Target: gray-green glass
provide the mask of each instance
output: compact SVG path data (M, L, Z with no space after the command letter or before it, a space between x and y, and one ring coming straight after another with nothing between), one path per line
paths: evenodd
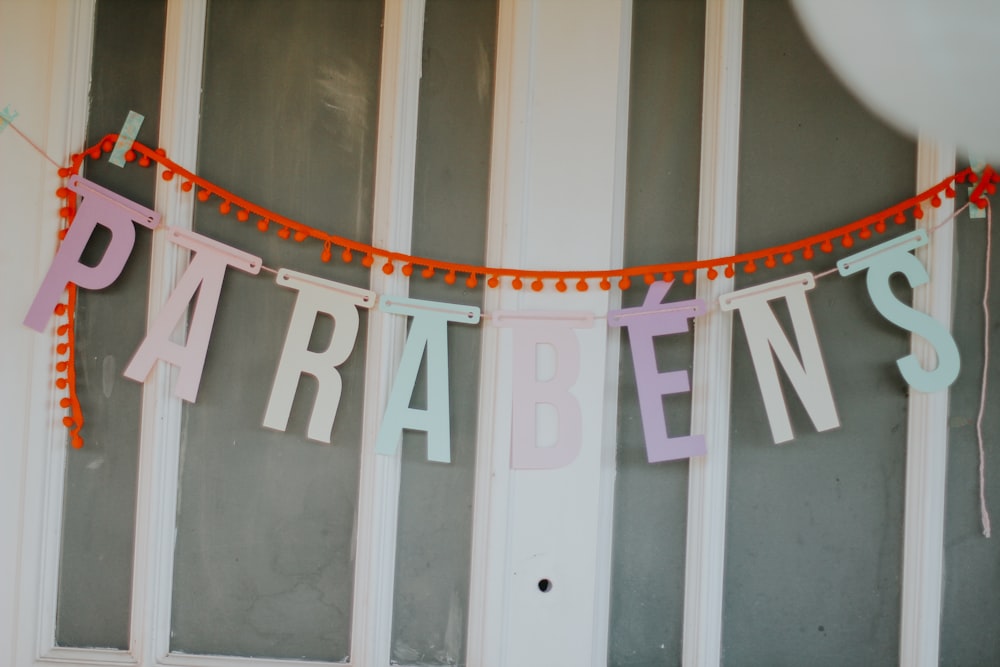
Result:
M112 286L99 291L79 290L76 317L76 348L78 392L85 423L82 433L84 448L66 453L61 556L57 599L56 642L59 646L128 649L135 517L141 385L122 377L122 371L145 335L151 232L138 227L134 249L121 275ZM87 145L94 145L105 135L119 131L130 109L146 116L137 140L154 147L157 143L166 5L164 0L100 0L96 7ZM109 164L106 158L86 161L84 176L149 208L154 203L155 173L132 162L123 169ZM83 261L98 262L110 237L99 225Z
M705 7L704 0L637 0L633 6L624 264L640 266L696 256L697 232ZM648 463L629 337L623 329L619 366L617 475L615 493L613 559L608 663L614 667L680 664L683 605L688 461ZM654 343L659 371L692 370L693 338L692 333L656 337ZM690 434L690 393L667 396L662 401L671 438ZM648 288L638 279L622 296L623 307L641 305ZM694 287L677 280L669 293L668 300L693 299Z
M344 384L330 445L305 438L316 392L315 379L302 377L285 433L261 427L296 292L277 286L269 271L254 277L231 269L226 276L197 401L184 406L170 646L176 652L338 661L349 658L354 561L354 537L359 478L367 316L364 310L354 352L339 369ZM212 0L208 7L198 170L204 177L274 211L322 230L365 242L370 240L383 6L380 2L301 0ZM218 211L218 200L196 206L195 231L260 256L267 268L287 268L365 288L370 276L360 263L322 262L319 242L280 239L273 224L267 233L258 232L255 217L244 224ZM329 316L316 319L311 349L324 350L332 336Z
M908 353L908 333L883 320L870 301L863 276L844 277L822 277L807 295L841 424L837 429L817 433L783 372L778 372L796 438L780 447L774 444L739 316L734 318L733 387L722 650L726 665L794 665L895 664L898 660L907 388L894 362ZM814 53L786 2L748 2L745 8L738 216L738 251L744 251L796 240L867 215L913 195L916 144L882 124L846 91ZM825 271L849 251L838 247L829 255L816 248L813 258L737 276L737 287L763 283L796 273ZM786 308L780 299L772 305L786 332L790 330ZM879 242L857 240L853 251ZM898 297L909 303L910 290L898 290Z
M448 325L451 449L450 464L427 462L426 433L405 430L403 440L391 657L401 664L442 665L464 664L468 612L474 470L475 466L481 326ZM427 0L424 27L422 77L420 86L412 245L415 254L480 265L485 255L497 10L497 0ZM440 271L434 280L411 279L410 295L416 298L481 306L485 276L479 276L479 286L469 290L462 275L453 285L444 284ZM425 374L421 368L412 406L426 406Z
M950 406L945 527L944 578L940 646L941 665L980 665L1000 663L1000 604L996 592L1000 586L1000 567L995 546L998 516L996 499L1000 498L1000 460L990 442L998 431L995 391L1000 384L1000 371L994 361L985 362L984 340L985 314L982 307L985 279L987 225L985 218L971 219L966 211L955 220L956 247L953 334L960 350L962 367L958 378L950 389ZM979 445L976 431L985 363L986 369L987 394L982 424L985 458L984 476L987 508L992 514L992 539L984 538L980 514ZM993 249L989 300L991 352L1000 348L996 322L1000 309L1000 266L997 255ZM964 205L968 193L959 185L957 206Z

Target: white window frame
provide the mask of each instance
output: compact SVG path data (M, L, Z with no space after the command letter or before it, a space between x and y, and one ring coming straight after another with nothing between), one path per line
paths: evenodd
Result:
M467 663L475 666L604 665L607 656L619 331L600 326L580 334L585 384L578 393L587 421L581 459L562 471L510 471L510 343L500 331L486 325L483 338ZM622 261L631 1L500 0L487 263L519 266L616 266ZM286 667L295 662L167 655L180 406L161 368L145 388L142 420L130 649L124 652L54 647L54 622L66 446L51 379L55 330L44 338L4 325L2 337L17 358L28 389L1 402L16 446L1 474L0 528L17 537L0 549L1 590L0 643L14 665L188 665ZM716 311L695 326L692 430L706 434L710 455L690 463L683 664L710 667L720 664L727 489L732 316ZM405 324L373 311L369 325L351 665L389 666L400 459L373 455L374 434L401 349ZM15 11L27 26L0 20L4 86L38 112L17 121L59 160L83 146L95 0L27 1ZM948 392L926 396L913 391L909 397L900 665L936 666L940 625ZM730 255L735 246L743 1L707 0L698 256ZM409 248L424 1L387 0L385 13L373 243L404 252ZM181 164L195 165L205 0L169 0L160 143ZM14 243L35 249L4 270L40 281L54 252L58 178L45 164L0 184L14 217L42 222L12 230ZM951 328L953 226L944 226L920 252L933 279L914 293L915 306ZM488 289L485 310L541 308L605 311L619 304L618 295L593 289L585 294L520 293ZM920 139L915 191L954 173L955 149ZM154 245L151 311L160 307L184 265L183 258L159 238ZM191 224L191 199L158 180L156 207L175 225ZM405 294L405 278L372 273L372 290ZM721 278L697 281L698 297L711 301L732 286ZM30 150L4 147L0 168L37 159ZM546 251L569 236L577 243L563 265ZM576 511L555 542L544 533L571 505ZM952 213L948 200L919 223L928 228ZM533 583L541 576L553 577L552 593L540 594ZM934 353L916 336L912 351L925 361ZM32 295L19 294L9 309L22 313ZM10 62L16 62L29 76L13 77ZM584 158L566 161L582 145Z

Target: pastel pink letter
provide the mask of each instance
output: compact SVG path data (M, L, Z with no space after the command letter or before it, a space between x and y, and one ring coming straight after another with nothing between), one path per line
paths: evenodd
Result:
M648 461L652 463L703 455L707 452L704 436L696 435L669 437L661 396L691 391L689 377L686 370L658 372L653 342L655 336L683 333L688 331L688 320L705 312L704 302L698 299L666 304L661 303L674 283L660 281L651 284L642 306L608 312L608 324L627 327L633 360Z
M582 415L579 403L569 390L578 380L580 368L580 345L573 328L580 328L582 320L592 317L590 313L575 319L564 313L555 313L550 317L535 315L520 318L513 314L496 313L494 317L495 325L512 327L513 343L513 390L511 466L515 469L553 469L569 465L579 454L582 434ZM540 403L554 406L558 420L558 434L554 445L539 447L537 441L537 407ZM538 379L537 352L540 345L550 345L555 351L555 368L552 377L544 381Z
M173 242L196 253L165 304L150 326L146 336L124 372L124 376L143 383L157 360L161 359L180 368L175 394L186 401L195 402L225 273L228 265L253 275L259 273L262 259L192 232L171 227L170 234ZM196 292L198 297L190 322L185 346L179 345L169 339L172 332L182 320Z
M76 214L30 307L24 321L25 325L39 332L43 331L67 284L72 283L84 288L96 290L106 288L117 279L133 249L135 238L134 222L152 229L160 223L160 214L144 207L79 176L72 176L67 186L81 198ZM111 231L111 239L97 266L88 266L81 261L82 255L98 224Z

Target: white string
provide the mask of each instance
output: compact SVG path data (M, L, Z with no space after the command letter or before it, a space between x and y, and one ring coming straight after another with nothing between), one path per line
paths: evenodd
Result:
M979 494L981 518L983 534L988 539L991 535L991 523L985 495L985 450L982 426L986 405L990 348L990 317L989 302L992 226L991 206L987 199L987 228L984 288L982 304L984 315L984 352L979 411L976 423L976 428L979 458Z

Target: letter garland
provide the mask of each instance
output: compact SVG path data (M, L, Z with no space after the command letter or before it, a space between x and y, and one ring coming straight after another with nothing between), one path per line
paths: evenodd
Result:
M630 267L607 271L545 271L468 265L394 252L330 234L262 208L211 183L171 161L162 149L152 150L136 142L124 154L125 161L147 167L156 161L166 182L178 177L182 192L195 192L200 201L221 198L220 212L227 215L236 205L238 222L258 215L257 228L264 233L275 223L280 238L323 242L322 261L329 262L335 245L346 263L358 252L369 269L379 260L383 273L393 274L398 263L407 277L417 268L428 280L441 270L448 285L462 273L467 287L476 287L480 276L494 289L506 278L513 289L521 289L527 278L536 292L552 279L558 292L575 280L578 291L587 291L591 279L608 291L613 277L621 289L629 288L633 277L641 276L650 289L643 307L609 313L609 325L628 327L635 365L645 367L652 336L686 331L688 319L703 313L706 306L698 300L674 304L661 303L677 275L690 284L700 269L710 281L722 273L731 278L739 265L746 274L756 272L758 260L768 268L793 262L798 251L807 261L815 255L814 246L831 253L836 239L846 248L885 230L888 218L901 225L910 211L914 219L922 219L924 203L939 207L943 197L955 197L955 183L978 182L969 200L983 208L1000 177L988 166L981 177L967 168L912 198L876 214L788 244L721 258ZM72 412L62 420L70 428L73 447L83 446L79 433L83 423L76 394L72 347L76 286L99 290L117 279L135 242L134 222L153 229L160 221L160 215L76 175L86 157L96 159L113 149L118 135L109 135L98 144L71 158L73 164L58 171L69 182L56 193L64 202L59 215L68 222L57 254L24 322L41 331L51 311L68 316L56 333L67 338L56 351L69 357L57 364L59 386L69 392L59 404ZM172 229L172 241L197 253L124 373L141 382L159 358L181 368L176 394L194 401L226 267L257 274L262 260L194 233ZM777 384L772 348L803 397L818 431L839 425L802 288L811 289L814 277L809 273L727 295L720 305L725 310L741 310L762 389ZM328 394L317 399L308 437L327 441L340 394L340 379L335 367L348 356L356 331L357 307L372 307L374 294L338 283L333 289L352 297L341 303L321 299L308 285L331 289L322 279L281 269L277 282L300 291L287 339L263 425L283 430L293 397L284 395L301 372L315 373L316 357L327 365ZM534 326L524 326L517 313L494 313L493 324L513 329L515 353L531 359L538 344L551 344L557 351L559 371L548 384L520 375L516 413L530 417L516 421L526 430L522 448L511 451L514 468L551 468L575 459L573 429L579 427L579 405L565 398L579 371L573 329L589 326L594 315L537 317ZM924 371L909 357L898 361L905 378L919 391L947 387L957 374L958 355L949 333L936 330L914 311L888 298L880 287L890 272L904 271L913 286L927 280L925 270L907 251L926 242L926 235L916 243L903 243L901 251L879 262L873 256L889 253L891 242L854 255L839 269L842 275L868 268L869 289L877 308L893 323L931 338L939 355L938 370ZM655 409L663 395L691 390L686 371L659 373L653 365L638 375L649 461L662 461L702 454L706 447L702 436L668 437L663 412ZM403 427L428 431L428 459L448 462L447 404L437 410L415 411L408 407L416 372L403 364L387 408L376 451L387 455L396 451ZM446 322L479 323L454 306L395 297L380 304L381 310L415 317L403 357L441 356L446 346ZM304 352L292 340L310 334L297 319L328 311L345 331L322 356ZM534 405L545 402L556 406L562 430L556 446L543 452L532 446ZM783 295L795 309L795 332L803 358L800 364L766 302ZM113 236L99 265L88 267L79 258L97 223L109 228ZM780 393L765 391L767 412L777 443L792 438L787 419L774 400ZM188 308L195 292L202 294L191 319L192 327L185 347L169 342L169 332ZM446 372L443 380L432 373L433 395L448 396ZM68 303L59 303L63 288L68 288ZM763 291L782 293L759 299ZM329 408L320 415L320 398Z

